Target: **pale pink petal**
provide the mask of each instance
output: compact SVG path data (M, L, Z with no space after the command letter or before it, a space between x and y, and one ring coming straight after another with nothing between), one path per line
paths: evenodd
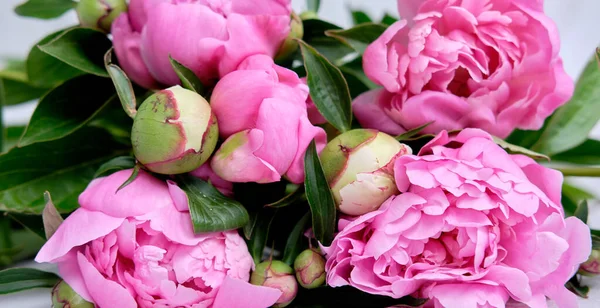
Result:
M282 293L280 290L272 288L260 286L256 286L244 281L227 277L226 277L221 286L215 299L213 307L216 308L259 308L268 307L274 304L278 300Z

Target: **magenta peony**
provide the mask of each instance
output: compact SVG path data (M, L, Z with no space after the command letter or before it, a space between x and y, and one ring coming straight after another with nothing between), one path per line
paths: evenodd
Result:
M251 182L266 183L279 181L283 175L295 183L301 183L304 179L304 154L309 143L315 138L319 152L325 146L326 136L324 129L312 125L308 119L306 103L309 88L300 80L295 72L274 64L272 59L263 55L257 55L246 59L240 66L238 70L227 75L217 83L210 100L212 110L217 117L221 137L227 138L214 155L210 165L215 173L225 180L233 182Z
M131 0L128 13L117 18L112 27L115 51L120 64L130 78L142 86L149 88L157 88L161 85L174 85L180 82L169 61L169 55L190 69L206 84L213 84L216 79L236 69L239 63L250 55L263 54L274 57L290 31L291 13L290 0L261 0L257 1L237 0Z
M472 127L483 129L498 137L506 137L515 129L538 129L542 127L544 120L571 97L574 89L573 80L565 73L559 53L560 44L557 30L553 21L543 13L543 0L487 0L483 1L435 0L398 0L399 11L403 19L390 26L383 35L368 47L364 55L364 70L369 78L385 88L368 92L355 99L353 106L357 118L364 127L378 129L391 134L397 134L433 121L424 131L428 133Z
M62 278L80 295L100 308L111 307L215 307L219 308L242 307L265 307L275 302L281 294L278 290L250 285L248 281L254 264L244 241L236 231L219 232L194 235L186 204L174 202L181 199L181 190L155 178L141 170L134 182L117 192L117 188L130 176L131 170L119 172L107 177L94 180L79 197L81 207L71 214L42 248L35 261L57 263Z
M558 171L545 168L526 156L508 154L494 142L488 133L475 129L467 129L452 138L444 131L422 149L418 156L408 155L401 156L396 160L394 169L399 195L391 197L378 210L353 219L340 219L339 231L330 247L325 247L327 283L332 286L351 285L365 292L398 298L409 295L430 299L429 304L436 307L503 307L508 300L524 303L533 307L546 307L546 296L562 307L576 307L576 296L563 286L577 270L580 263L586 260L591 251L590 230L583 222L573 217L564 219L560 199L562 176Z

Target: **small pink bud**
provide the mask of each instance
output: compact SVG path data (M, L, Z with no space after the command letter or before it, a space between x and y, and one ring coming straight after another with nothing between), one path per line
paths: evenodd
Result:
M127 4L125 0L79 0L76 9L81 26L101 30L108 33L110 31L112 23L120 14L127 11Z
M294 269L296 272L296 278L301 286L307 289L312 289L321 286L325 281L325 260L321 255L311 249L307 249L298 255L294 262Z
M279 289L283 293L273 306L273 307L278 308L284 307L290 304L294 299L298 290L298 284L294 275L293 269L284 262L276 260L271 260L269 261L265 261L257 265L251 276L250 282L255 285L257 285Z
M596 250L592 250L591 254L587 261L581 264L579 269L579 273L583 275L590 276L594 276L600 274L600 251Z
M65 282L62 280L56 284L52 290L51 294L52 298L52 308L94 308L94 304L86 301L78 294Z

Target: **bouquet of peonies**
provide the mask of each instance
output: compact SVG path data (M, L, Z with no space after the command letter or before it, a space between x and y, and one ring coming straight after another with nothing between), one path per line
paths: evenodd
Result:
M586 226L589 193L562 181L567 176L600 176L600 142L587 137L600 117L600 70L594 57L575 86L563 69L557 28L543 12L543 0L397 0L400 20L388 15L376 22L361 12L352 12L357 25L346 30L318 18L319 1L308 1L306 12L293 12L288 0L56 0L30 0L14 9L21 16L49 19L75 8L81 24L53 33L40 40L23 61L10 61L0 73L0 103L10 105L40 99L27 127L8 127L0 160L0 261L4 267L26 258L57 264L59 275L30 268L10 268L0 271L0 294L38 287L52 287L53 307L214 307L218 308L305 307L501 307L516 304L545 308L549 300L561 307L577 307L577 296L587 296L578 274L600 274L600 232Z

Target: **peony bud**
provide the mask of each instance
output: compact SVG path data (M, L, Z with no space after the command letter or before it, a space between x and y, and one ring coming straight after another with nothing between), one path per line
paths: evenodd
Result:
M214 150L218 139L218 128L216 116L212 112L208 103L203 97L196 93L179 86L175 86L156 93L145 100L138 110L134 120L131 137L134 153L138 161L151 171L163 174L175 174L189 172L199 167L206 162Z
M581 264L579 269L579 273L583 275L590 276L594 276L600 274L600 251L596 250L592 250L591 254L587 261Z
M81 26L98 29L108 33L110 31L112 23L120 14L127 11L127 4L125 0L80 0L76 9Z
M273 260L271 261L265 261L257 265L251 276L250 281L252 284L279 289L282 293L282 294L273 307L284 307L290 304L294 299L298 290L298 285L295 278L293 269L282 261Z
M56 284L52 290L51 294L52 298L52 308L62 308L66 307L73 308L94 308L94 304L90 303L85 300L78 294L63 280L61 280Z
M398 156L412 153L411 148L399 142L387 134L375 130L357 129L342 134L330 141L321 153L321 160L327 180L331 188L336 202L341 212L350 215L361 215L377 209L387 199L398 192L395 184L393 175L388 165Z
M297 39L302 39L304 34L303 23L299 16L292 12L291 17L291 21L290 26L291 30L287 37L282 44L275 58L276 61L280 61L288 59L298 48L298 44Z
M312 289L321 286L325 281L325 260L321 255L311 249L307 249L298 255L294 262L294 269L296 272L296 278L301 286L307 289Z

